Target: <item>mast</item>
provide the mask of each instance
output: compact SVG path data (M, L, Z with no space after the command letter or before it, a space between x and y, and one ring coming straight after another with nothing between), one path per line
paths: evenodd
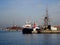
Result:
M44 19L44 26L48 26L49 24L48 25L49 21L48 10L48 6L46 9L46 15Z

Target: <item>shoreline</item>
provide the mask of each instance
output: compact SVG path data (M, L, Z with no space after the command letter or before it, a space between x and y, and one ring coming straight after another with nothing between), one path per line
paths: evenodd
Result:
M39 33L36 33L37 34L60 34L60 30L54 30L56 31L48 30L39 30ZM22 32L22 30L0 30L3 31L13 32L17 31L18 32ZM36 34L35 33L31 33L34 34Z

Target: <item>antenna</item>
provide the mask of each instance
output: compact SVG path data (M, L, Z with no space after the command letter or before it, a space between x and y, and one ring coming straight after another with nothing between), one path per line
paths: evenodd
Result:
M26 23L26 24L30 24L32 22L28 19L30 18L27 18Z

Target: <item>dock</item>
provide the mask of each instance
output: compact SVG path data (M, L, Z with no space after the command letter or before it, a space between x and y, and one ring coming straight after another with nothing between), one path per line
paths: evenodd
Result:
M49 30L41 30L41 32L40 30L41 34L60 34L60 30L53 30L55 31Z

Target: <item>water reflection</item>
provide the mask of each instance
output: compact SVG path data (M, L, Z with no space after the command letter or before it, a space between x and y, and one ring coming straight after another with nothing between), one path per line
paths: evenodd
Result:
M60 45L60 34L22 34L22 32L1 32L0 35L0 45Z
M26 34L25 37L26 43L25 41L26 45L55 45L60 44L59 42L60 40L59 36L60 38L59 34Z

